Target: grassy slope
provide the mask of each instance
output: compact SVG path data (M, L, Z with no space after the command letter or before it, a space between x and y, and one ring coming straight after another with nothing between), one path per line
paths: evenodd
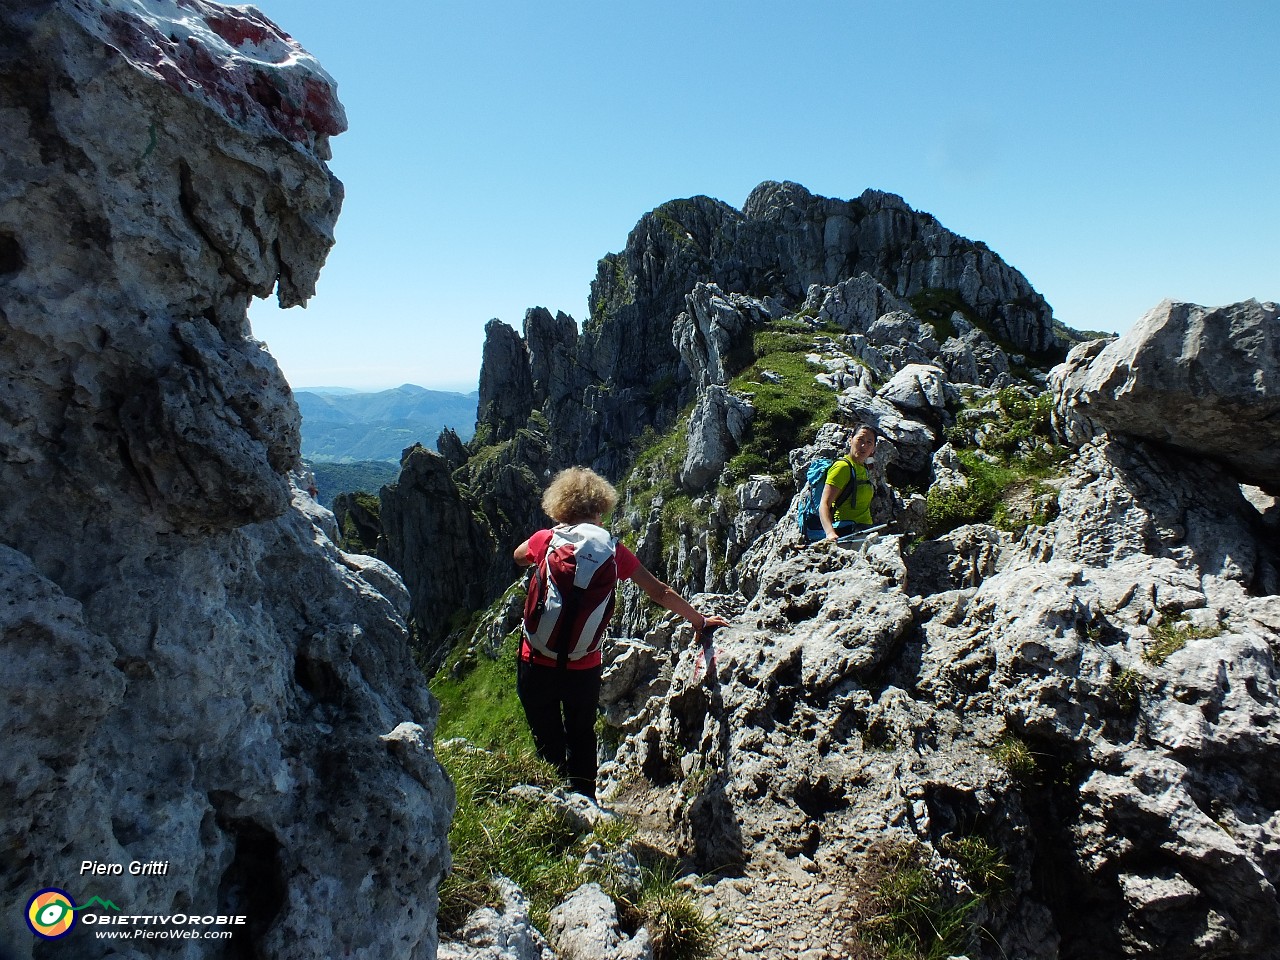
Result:
M440 717L437 733L438 740L460 737L485 750L502 750L514 753L533 753L533 744L516 694L515 677L518 637L513 634L507 637L497 660L484 656L452 656L430 684L430 688L440 702Z

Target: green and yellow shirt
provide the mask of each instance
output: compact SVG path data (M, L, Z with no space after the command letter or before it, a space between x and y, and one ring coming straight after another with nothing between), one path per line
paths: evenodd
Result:
M834 462L827 472L825 482L842 492L855 477L857 485L853 494L835 507L833 514L833 522L851 521L855 523L868 526L872 524L870 508L873 490L866 467L847 457L841 457Z

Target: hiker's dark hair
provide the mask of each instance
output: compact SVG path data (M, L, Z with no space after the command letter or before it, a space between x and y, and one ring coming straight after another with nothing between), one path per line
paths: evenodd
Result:
M870 432L877 442L881 439L883 439L883 435L872 424L863 422L855 425L848 435L848 439L851 440L862 430L866 430Z

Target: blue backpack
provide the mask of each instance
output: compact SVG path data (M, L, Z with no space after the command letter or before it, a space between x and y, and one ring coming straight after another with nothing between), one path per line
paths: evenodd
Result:
M806 470L804 490L796 512L798 526L801 534L821 529L820 508L827 473L836 460L820 457L810 462ZM833 505L833 510L845 501L855 492L859 482L857 472L851 464L851 480L838 495Z

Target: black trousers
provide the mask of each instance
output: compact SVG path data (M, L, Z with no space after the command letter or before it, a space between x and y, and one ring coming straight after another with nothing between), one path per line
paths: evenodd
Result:
M517 691L540 758L556 767L574 791L594 798L598 756L595 726L603 666L582 670L543 666L517 659Z

